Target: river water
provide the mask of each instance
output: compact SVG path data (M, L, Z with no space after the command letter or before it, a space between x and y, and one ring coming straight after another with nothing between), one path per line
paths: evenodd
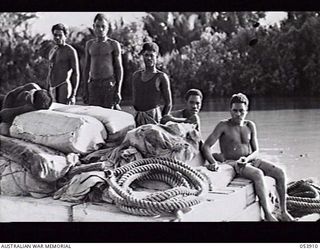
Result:
M260 157L273 162L286 170L289 181L298 180L310 177L320 184L320 98L270 99L264 99L260 98L250 104L250 110L247 118L255 122L257 126L259 146L260 146ZM230 116L229 112L223 111L229 109L228 99L220 99L204 103L203 108L200 114L201 122L202 137L206 139L213 129L216 124L222 119L229 118ZM219 147L217 144L212 150L219 151Z
M247 118L255 122L257 127L260 152L260 157L269 161L285 169L288 177L288 181L293 181L308 178L312 178L316 183L320 184L320 98L255 98L250 100L250 109ZM215 98L209 101L205 100L200 114L202 138L205 140L219 121L230 117L229 111L229 99L223 98ZM173 110L184 108L184 103L180 100L175 100ZM211 149L216 152L220 152L218 143ZM133 113L132 107L126 107L128 112Z

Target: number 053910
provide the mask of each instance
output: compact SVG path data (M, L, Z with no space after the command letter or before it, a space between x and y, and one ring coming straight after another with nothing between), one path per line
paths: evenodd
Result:
M310 248L317 249L318 248L318 244L310 243L303 243L305 244L300 244L300 248L307 249L312 249Z

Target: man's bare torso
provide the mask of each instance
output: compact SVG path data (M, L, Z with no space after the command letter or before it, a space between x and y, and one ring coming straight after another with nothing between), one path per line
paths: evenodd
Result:
M245 121L243 126L233 124L230 120L222 121L223 125L223 133L219 139L220 144L220 148L225 160L238 160L242 156L248 156L251 152L251 144L252 132L250 128L249 121Z
M69 81L69 79L71 75L71 57L74 56L73 51L69 44L57 48L55 52L51 51L50 66L50 83L52 87L54 87L60 84L65 81Z
M112 78L114 75L113 59L114 47L114 41L113 41L109 39L107 41L103 41L91 40L88 49L91 61L90 68L90 75L92 79L105 79Z

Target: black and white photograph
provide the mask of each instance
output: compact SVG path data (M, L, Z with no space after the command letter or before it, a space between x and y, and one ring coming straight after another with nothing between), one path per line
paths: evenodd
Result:
M64 226L74 225L103 228L119 223L123 229L135 225L151 229L154 224L174 234L175 227L188 230L204 222L206 230L225 230L230 224L238 228L244 223L254 230L266 226L265 235L274 227L292 230L300 225L314 225L320 222L320 11L270 11L264 10L206 11L60 11L0 12L0 225L21 225L39 223L41 227L53 225L56 231L62 221Z

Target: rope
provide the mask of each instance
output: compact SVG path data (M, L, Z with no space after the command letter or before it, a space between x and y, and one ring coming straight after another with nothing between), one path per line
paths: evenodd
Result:
M312 180L300 180L289 184L287 190L288 193L287 202L288 211L295 217L299 217L310 214L315 213L320 213L320 187L312 182Z
M126 213L142 216L157 216L163 214L173 214L182 209L196 205L202 201L202 197L208 192L208 184L205 177L200 173L181 161L165 158L148 158L135 161L118 168L113 171L106 171L107 183L109 184L108 191L109 196L120 210ZM130 185L144 180L155 180L164 182L172 187L164 191L159 191L149 194L142 198L136 197L132 192Z

